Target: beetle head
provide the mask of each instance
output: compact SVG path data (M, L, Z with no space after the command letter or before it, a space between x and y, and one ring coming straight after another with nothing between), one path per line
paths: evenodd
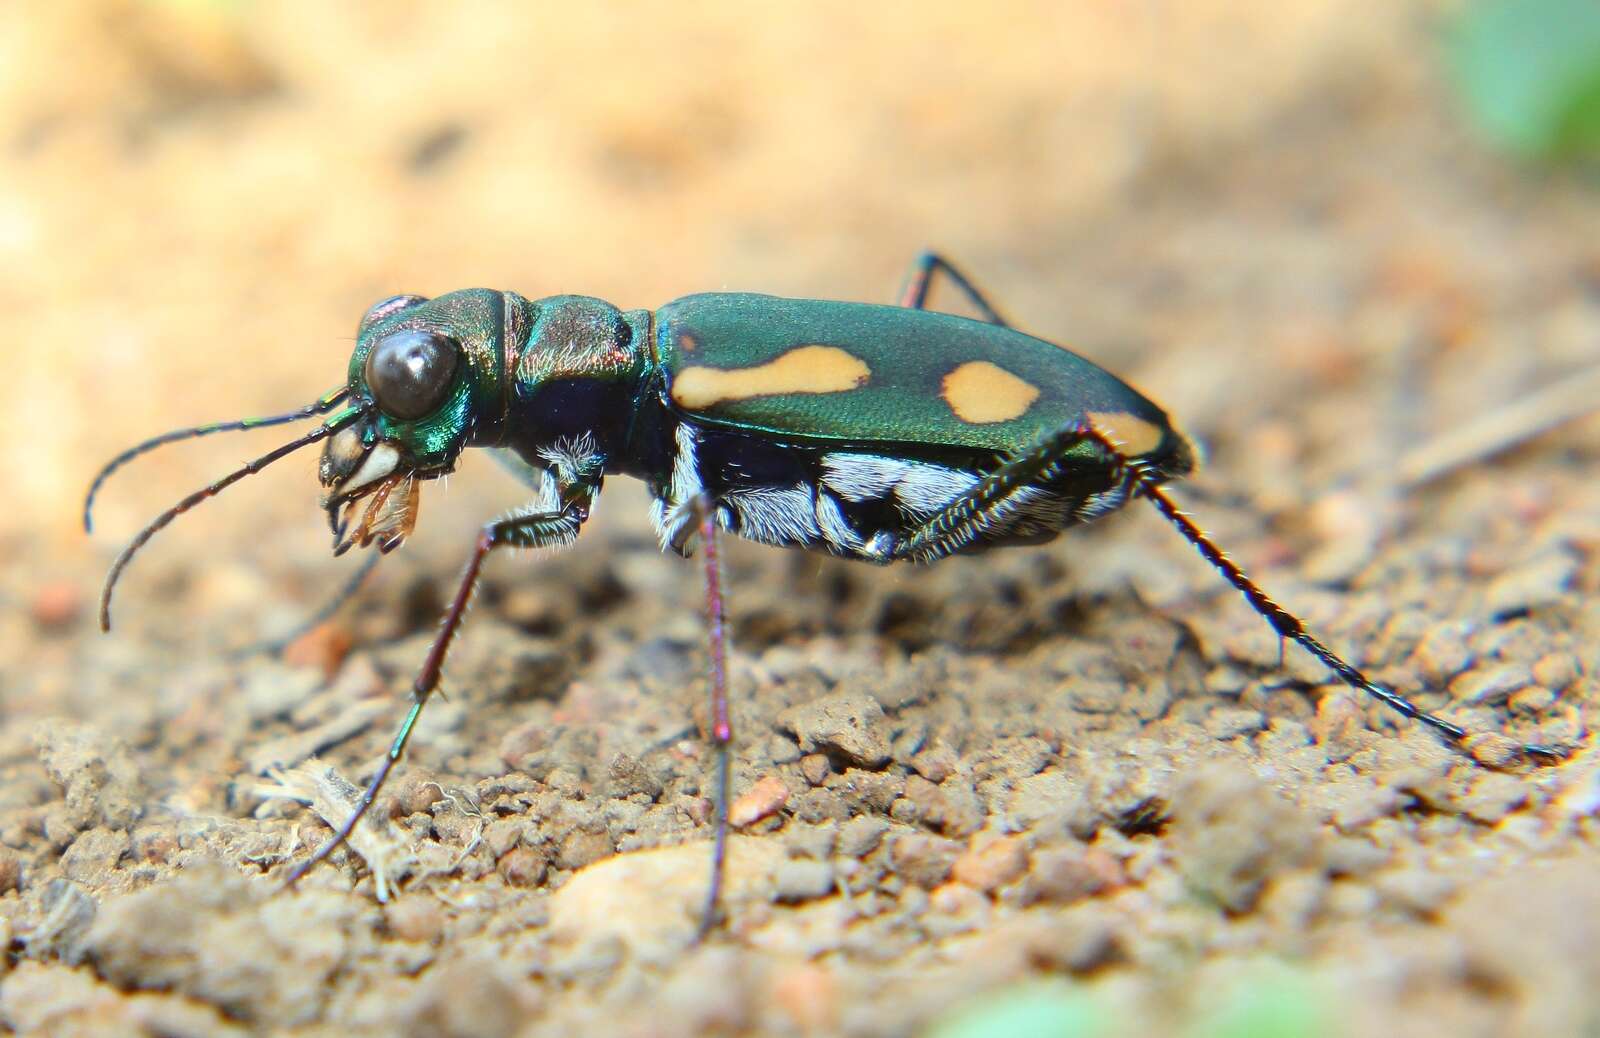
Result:
M376 545L385 553L399 546L415 525L422 481L449 474L467 444L495 438L504 415L503 356L506 308L520 304L520 298L476 288L431 299L405 294L380 301L363 316L348 373L350 401L362 409L362 417L327 440L318 471L338 555L354 546ZM351 524L363 500L367 503L359 523Z

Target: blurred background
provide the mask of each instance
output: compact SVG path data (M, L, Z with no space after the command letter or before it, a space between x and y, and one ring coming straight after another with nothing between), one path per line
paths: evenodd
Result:
M1546 444L1550 467L1520 480L1477 468L1494 450L1466 455L1467 481L1420 509L1403 484L1438 437L1600 364L1600 193L1600 14L1578 0L1467 3L1228 0L873 4L546 4L201 0L0 4L0 468L9 483L0 515L0 680L14 760L27 760L26 723L62 709L150 726L152 708L117 702L88 672L134 664L158 642L197 657L290 625L350 570L329 560L310 452L237 487L159 536L122 584L120 636L91 635L93 598L110 555L143 521L185 492L288 437L279 431L193 442L142 459L106 489L94 541L78 525L82 491L98 465L121 448L170 427L295 408L342 380L358 317L381 296L476 286L601 296L629 309L715 289L888 302L917 251L931 246L956 259L1022 328L1072 346L1145 390L1209 447L1212 465L1195 486L1221 539L1264 571L1287 566L1310 582L1343 588L1406 516L1447 567L1485 576L1511 570L1550 545L1519 531L1558 513L1568 560L1599 544L1588 499L1571 498L1595 459L1594 424L1569 426ZM1146 601L1171 604L1214 582L1173 535L1148 518L1098 537L1102 556L1072 570L1092 591L1133 586ZM486 461L469 458L447 494L430 487L403 572L453 574L478 524L517 495ZM640 489L611 485L589 550L647 550ZM1556 563L1556 596L1596 583L1588 562ZM692 619L695 578L662 559L660 573ZM419 607L380 633L422 631L431 621ZM1396 596L1439 611L1424 578ZM1413 572L1388 555L1379 575ZM850 568L852 587L881 576Z
M78 496L98 460L158 429L293 407L341 379L356 318L372 300L401 290L434 294L469 285L596 294L633 308L712 288L853 299L890 299L916 250L931 245L956 258L1030 330L1069 343L1144 387L1203 438L1227 437L1238 381L1261 366L1338 380L1374 371L1389 392L1437 345L1385 324L1434 319L1452 349L1491 304L1485 284L1511 241L1592 218L1583 184L1480 157L1479 141L1531 159L1581 157L1596 107L1595 26L1566 30L1586 3L1485 4L1468 19L1455 4L1388 3L1354 18L1337 0L1005 4L980 20L962 3L881 8L842 4L759 12L735 4L677 7L266 3L220 0L95 0L67 5L8 4L0 13L0 292L7 328L0 406L14 431L0 445L15 504L0 521L7 543L73 561L92 551L73 522ZM303 457L184 521L188 551L250 543L295 557L317 526ZM248 448L214 440L150 457L105 496L102 529L113 539ZM1519 349L1495 350L1480 384L1494 397L1582 362L1527 328ZM1407 402L1441 426L1493 400ZM1291 423L1316 401L1276 399L1266 407ZM1244 487L1251 459L1233 456L1227 480ZM1536 263L1585 262L1573 252L1530 253ZM1498 12L1538 7L1542 23ZM1468 142L1464 112L1487 132Z

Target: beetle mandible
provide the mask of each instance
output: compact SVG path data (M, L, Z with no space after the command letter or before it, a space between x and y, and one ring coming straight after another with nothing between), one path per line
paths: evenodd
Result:
M291 873L291 884L343 843L385 784L439 678L488 554L501 547L557 548L575 541L608 473L643 479L652 497L651 517L663 548L686 556L700 543L707 592L712 740L717 754L716 830L702 934L715 922L726 848L731 730L727 702L724 613L716 538L723 530L769 545L805 548L872 563L922 562L1009 545L1038 544L1140 497L1149 500L1279 634L1309 651L1347 684L1460 745L1468 732L1375 682L1319 641L1247 576L1168 497L1162 485L1192 473L1197 453L1162 409L1105 370L1064 348L1015 330L959 270L931 251L920 256L896 306L721 293L686 296L655 310L623 311L597 298L564 294L533 301L511 292L471 289L433 298L401 294L378 303L363 317L345 383L305 408L282 415L176 430L125 451L97 475L85 505L85 526L104 478L140 453L181 439L323 416L317 427L178 502L141 531L114 562L102 593L101 625L109 631L111 594L126 563L157 531L200 502L304 446L324 442L319 471L336 554L357 547L394 551L415 527L422 482L448 474L469 446L506 450L537 492L528 507L483 527L443 621L412 685L412 706L358 805L334 837ZM927 310L930 284L941 273L974 304L981 321ZM1523 745L1522 756L1549 760L1565 755L1561 747Z

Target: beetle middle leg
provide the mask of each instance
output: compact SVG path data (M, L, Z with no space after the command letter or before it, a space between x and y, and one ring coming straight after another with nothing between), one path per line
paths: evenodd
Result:
M423 708L439 684L443 664L473 596L486 557L499 547L558 548L572 544L588 517L597 483L577 482L561 486L559 508L514 515L490 524L482 530L457 590L412 686L413 702L386 755L365 790L358 805L332 838L292 872L287 882L291 886L345 842L371 806L395 765L399 762Z
M703 551L705 578L710 694L710 735L717 759L715 822L713 857L706 898L696 940L703 939L716 924L725 870L729 826L732 730L728 704L726 670L726 629L720 558L717 542L717 514L715 504L705 495L699 495L692 503Z
M914 261L897 304L908 309L927 309L927 300L934 275L941 272L961 291L980 313L985 322L1005 327L1011 326L971 280L942 255L931 250L924 250Z

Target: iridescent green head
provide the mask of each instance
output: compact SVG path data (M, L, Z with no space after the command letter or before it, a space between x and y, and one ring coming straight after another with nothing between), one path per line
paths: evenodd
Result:
M421 481L449 473L468 444L496 442L505 414L505 347L509 309L519 324L527 303L513 294L473 288L432 299L411 295L394 296L377 304L363 317L348 371L349 402L362 410L362 416L326 441L318 476L328 492L325 502L336 537L336 553L376 542L382 551L396 548L414 526ZM352 529L350 522L360 501L368 501L362 521Z

